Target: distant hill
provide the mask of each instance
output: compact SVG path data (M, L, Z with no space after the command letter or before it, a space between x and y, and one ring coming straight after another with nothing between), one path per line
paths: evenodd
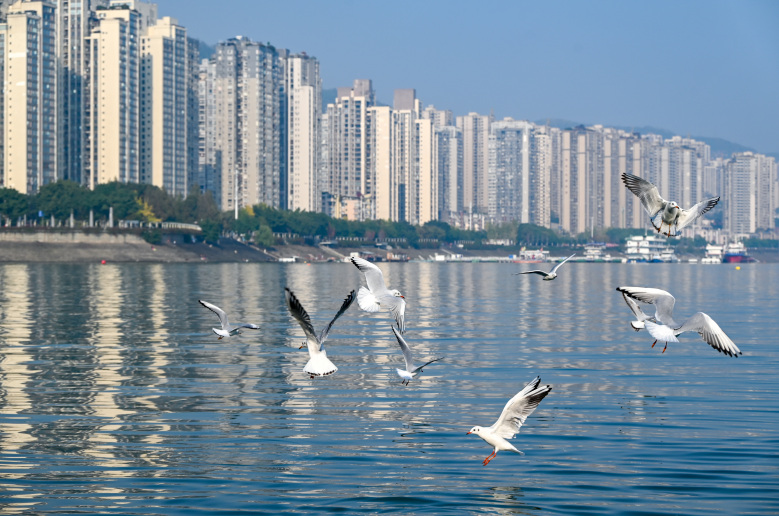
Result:
M333 88L331 89L322 89L322 113L325 113L327 110L327 104L334 104L337 96L337 88Z
M730 157L734 152L758 152L752 148L720 138L714 137L690 135L693 139L707 143L711 148L712 156ZM601 124L608 127L641 134L657 134L667 139L677 135L683 136L678 133L664 129L650 126L614 126ZM594 124L582 124L578 122L562 119L549 119L549 126L565 129L576 127L580 125L589 126ZM546 118L535 122L536 124L543 125L547 123ZM779 155L775 154L763 153L767 155Z
M192 40L197 42L198 44L200 55L200 59L209 59L215 52L215 45L209 45L201 40L195 38L191 38Z

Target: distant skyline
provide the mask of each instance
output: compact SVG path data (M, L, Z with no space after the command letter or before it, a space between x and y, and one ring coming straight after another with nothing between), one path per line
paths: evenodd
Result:
M253 0L228 0L217 5L201 0L158 0L160 16L175 16L191 36L210 44L239 35L318 57L325 89L351 85L356 78L372 79L379 99L389 103L395 88L415 88L423 104L454 111L458 115L475 112L532 120L558 118L614 126L654 126L685 134L722 138L768 153L779 153L779 94L779 3L767 1L735 2L688 1L684 2L480 2L359 2L355 0L264 2Z

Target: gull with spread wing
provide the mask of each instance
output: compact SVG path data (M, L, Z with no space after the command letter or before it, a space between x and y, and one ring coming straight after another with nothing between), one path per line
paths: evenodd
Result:
M403 354L406 366L405 370L402 370L396 367L397 374L403 379L403 383L406 385L416 376L423 371L423 367L433 363L442 359L444 357L437 358L419 366L415 366L412 357L412 352L406 341L394 327L391 328L397 340Z
M549 281L554 280L557 276L556 272L562 265L576 254L576 253L566 258L555 266L553 268L549 273L539 270L527 271L525 272L515 273L512 275L527 274L538 274L544 276L543 281Z
M397 290L391 290L387 289L382 271L374 264L364 259L356 257L352 257L351 262L364 274L368 288L362 287L359 289L357 297L358 304L362 310L369 312L378 312L383 305L389 308L395 318L398 328L402 334L406 332L404 316L406 303L403 295Z
M650 320L648 321L656 322L654 318L646 315L642 310L636 301L629 297L623 292L623 298L636 318L636 321L632 321L630 324L633 329L637 332L641 329L645 328L645 321Z
M328 325L317 336L314 329L309 316L292 291L285 287L285 297L287 306L292 316L301 326L306 336L306 343L310 356L309 360L304 368L304 372L312 377L330 375L339 369L327 358L327 354L324 348L324 344L333 325L336 321L351 305L356 297L354 290L347 296L338 312Z
M664 353L667 347L668 342L679 342L676 336L688 331L696 331L706 343L718 351L732 357L742 354L740 350L711 317L702 312L694 314L681 324L674 321L673 314L675 299L669 292L660 289L624 286L616 289L636 301L655 305L656 311L654 318L654 322L648 318L643 321L647 330L655 340L652 347L659 341L665 341Z
M498 451L510 451L521 455L525 455L506 440L511 439L517 434L529 415L536 409L538 405L551 390L552 386L539 387L541 377L536 377L506 404L498 420L490 427L474 426L466 435L474 433L480 437L494 448L492 454L483 460L484 467L495 457Z
M230 324L226 313L217 306L199 299L200 304L217 314L220 320L222 328L220 329L216 328L212 328L213 332L219 336L218 340L242 333L239 330L243 328L257 330L261 327L253 324L238 324L234 325Z
M623 173L622 179L627 188L640 199L643 206L649 215L653 226L660 234L664 225L667 226L666 236L670 237L680 235L683 228L693 223L696 219L710 210L718 203L720 197L712 198L696 204L689 210L682 209L676 202L664 200L660 195L657 187L650 182L631 174Z

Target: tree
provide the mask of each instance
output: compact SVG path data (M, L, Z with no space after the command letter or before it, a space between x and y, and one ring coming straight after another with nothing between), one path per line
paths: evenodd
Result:
M14 220L26 214L29 209L29 198L23 194L14 189L8 188L0 188L0 215L8 218Z
M154 212L151 207L147 201L140 198L139 197L136 201L139 206L139 211L138 209L137 215L143 222L152 223L157 223L161 222L161 219L155 216Z
M43 211L46 216L53 216L57 219L64 219L70 216L72 211L77 218L84 218L85 213L89 210L84 208L89 204L88 200L92 192L75 182L67 180L62 180L45 185L40 188L34 199L37 209Z
M214 220L209 220L200 221L203 237L206 242L217 244L222 230L221 224Z
M255 242L259 245L266 248L271 247L275 243L275 239L272 232L271 228L265 225L263 225L255 232L254 237Z

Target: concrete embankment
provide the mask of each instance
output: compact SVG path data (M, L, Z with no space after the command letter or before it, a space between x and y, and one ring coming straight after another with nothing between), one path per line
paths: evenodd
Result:
M70 263L129 262L165 263L204 262L249 262L274 261L274 258L256 248L228 239L220 239L219 245L211 245L203 243L192 243L188 235L166 235L162 244L153 245L148 243L136 233L116 231L78 230L13 230L0 231L0 263L19 262L55 262Z

